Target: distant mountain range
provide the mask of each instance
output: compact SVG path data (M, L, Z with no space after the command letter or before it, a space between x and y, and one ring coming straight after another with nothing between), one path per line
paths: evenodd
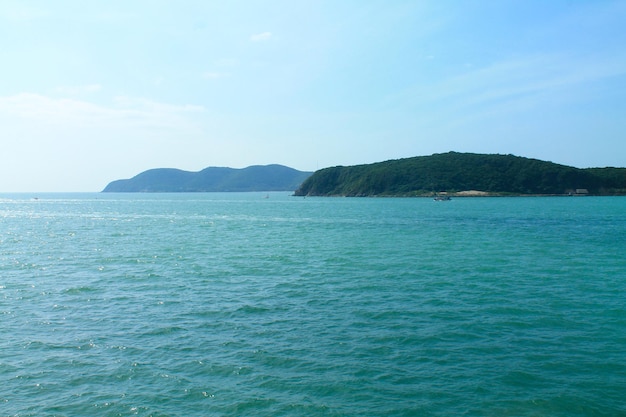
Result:
M240 169L221 167L209 167L198 172L191 172L177 169L165 168L152 169L141 173L130 179L117 180L110 183L104 188L103 192L237 192L260 191L295 191L302 182L313 173L300 171L288 167L274 164L263 166L252 166Z
M446 153L394 160L364 165L331 167L317 171L305 180L294 194L300 196L417 196L443 192L461 195L626 195L626 168L593 168L581 169L549 162L510 155L465 153L450 152Z

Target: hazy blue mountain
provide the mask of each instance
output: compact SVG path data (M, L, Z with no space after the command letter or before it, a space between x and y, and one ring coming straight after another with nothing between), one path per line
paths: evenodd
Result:
M132 178L113 181L106 186L103 192L235 192L258 191L294 191L307 178L313 173L300 171L288 167L274 164L263 166L252 166L241 169L222 167L209 167L198 172L190 172L177 169L165 168L152 169L141 173Z
M364 165L331 167L317 171L302 183L294 195L303 196L400 196L427 195L436 192L457 192L469 190L477 190L499 195L516 194L626 194L626 168L597 168L581 169L550 162L510 155L464 153L450 152L446 153L394 160Z

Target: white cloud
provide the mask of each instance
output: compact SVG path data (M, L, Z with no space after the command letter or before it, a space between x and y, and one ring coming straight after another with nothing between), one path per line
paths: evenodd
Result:
M270 32L262 32L264 33L255 34L251 35L250 38L251 41L256 42L268 41L272 37L272 33Z

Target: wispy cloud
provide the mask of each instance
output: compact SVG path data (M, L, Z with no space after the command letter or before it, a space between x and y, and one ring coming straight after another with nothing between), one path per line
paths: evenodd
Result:
M31 93L21 93L15 95L0 97L0 137L11 139L11 154L20 157L4 158L0 168L0 189L20 191L29 190L97 190L113 179L124 176L123 172L135 173L143 168L168 165L181 166L197 154L207 155L198 151L206 139L206 125L207 115L204 107L189 105L176 105L137 98L121 96L106 104L101 104L73 98L59 98ZM40 171L33 174L31 166L37 166ZM6 178L20 178L20 181L10 181ZM190 146L180 146L183 142Z
M88 84L90 85L74 86L59 86L53 90L57 93L68 95L78 95L98 92L102 90L102 86L99 84Z
M500 106L550 94L556 100L566 89L578 95L583 95L581 86L601 80L626 74L626 58L618 56L598 56L593 59L589 59L558 54L543 54L502 61L476 68L470 66L455 76L447 77L428 83L420 83L391 98L400 102L427 105L443 105L449 108L464 108L475 109L479 106ZM567 100L571 100L572 96L567 96Z
M270 32L261 32L263 33L254 34L250 36L250 40L254 42L261 42L270 40L272 37L272 33Z
M34 7L20 4L16 2L3 5L0 9L0 19L5 19L13 21L26 21L40 19L48 16L48 12L41 8Z
M12 118L45 125L66 126L72 128L76 127L99 128L161 128L184 129L192 126L192 115L204 111L204 107L192 105L174 105L124 96L116 97L112 106L105 106L78 99L58 99L31 93L21 93L16 95L5 97L0 97L0 116L8 116Z
M210 72L204 72L201 76L205 79L218 79L228 77L231 75L229 73L217 72L212 72L208 71Z
M215 65L219 67L232 67L236 66L239 62L238 60L231 58L222 58L215 61Z

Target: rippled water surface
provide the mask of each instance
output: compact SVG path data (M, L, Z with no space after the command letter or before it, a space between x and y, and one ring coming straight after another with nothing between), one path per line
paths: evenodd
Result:
M7 416L484 416L626 416L626 198L459 198L445 203L424 199L295 198L283 193L215 194L76 194L0 195L0 415Z

